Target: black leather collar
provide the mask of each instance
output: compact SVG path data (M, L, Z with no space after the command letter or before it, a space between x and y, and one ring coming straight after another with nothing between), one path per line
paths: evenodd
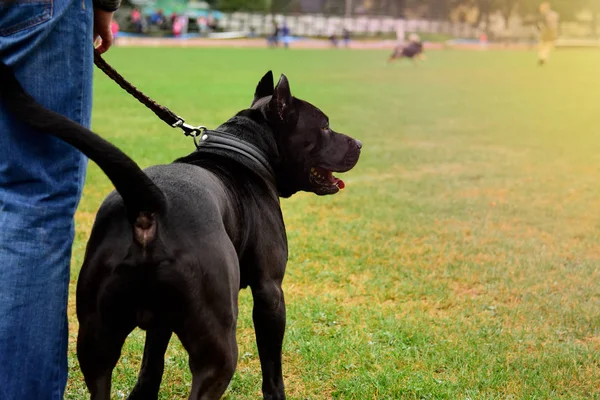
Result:
M256 172L266 180L276 186L275 174L273 169L263 151L250 143L241 140L235 136L223 131L211 130L204 130L197 136L196 145L198 150L205 148L213 148L232 151L249 159L256 165Z

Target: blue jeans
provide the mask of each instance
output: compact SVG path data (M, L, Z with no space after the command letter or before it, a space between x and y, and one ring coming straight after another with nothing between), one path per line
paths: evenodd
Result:
M74 214L80 198L85 177L87 160L75 149L55 138L36 132L14 118L0 102L0 400L62 400L67 380L67 350L68 338L67 303L71 250L74 234ZM92 0L14 0L0 3L0 58L12 67L17 77L28 93L45 106L86 126L90 125L93 63L92 31L93 27Z

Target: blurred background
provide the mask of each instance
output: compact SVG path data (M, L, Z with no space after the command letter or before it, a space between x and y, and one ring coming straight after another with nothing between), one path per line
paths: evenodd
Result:
M121 38L144 36L190 38L204 37L217 39L230 38L265 37L276 35L289 36L290 42L306 39L341 37L346 35L353 39L386 40L404 40L404 32L417 32L427 42L443 42L449 45L466 42L485 40L507 44L530 43L536 40L539 0L210 0L204 1L188 0L125 0L117 15L118 31ZM557 46L598 46L600 5L600 0L554 0L552 6L560 15L560 39Z
M283 353L287 398L292 400L501 399L600 399L600 60L599 31L600 0L555 0L544 10L541 0L213 0L205 2L125 0L113 28L117 34L116 44L104 58L134 85L190 123L215 128L250 104L258 81L268 70L288 76L292 93L326 112L334 129L363 141L359 165L341 176L347 187L333 197L301 193L281 201L289 242L289 260L283 287L287 304L287 327ZM165 124L97 69L94 82L93 129L131 156L141 166L169 163L195 149L193 142ZM69 314L70 342L68 400L89 398L76 357L75 285L97 209L113 186L97 166L90 162L84 195L77 212ZM261 399L261 371L254 336L251 293L241 290L238 329L239 358L237 369L224 400ZM160 400L188 398L191 379L186 351L174 337L166 356ZM141 363L145 332L136 329L128 338L113 377L113 398L124 399L134 386Z

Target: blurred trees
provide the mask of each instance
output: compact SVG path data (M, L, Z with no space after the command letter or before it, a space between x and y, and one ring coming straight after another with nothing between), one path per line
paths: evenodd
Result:
M501 13L507 25L511 17L518 14L523 17L529 17L536 16L539 5L543 0L206 0L212 7L224 11L250 11L280 13L296 12L315 13L323 13L331 15L355 15L359 14L384 15L400 18L407 17L418 17L443 20L449 18L451 14L461 7L469 7L476 10L477 19L471 22L476 25L489 20L490 14ZM591 11L590 22L594 27L598 25L598 15L600 11L600 0L550 0L553 8L560 13L562 20L573 20L578 13L583 10Z
M268 10L271 2L270 0L205 0L212 8L217 9L221 11L227 12L232 11L257 11L264 12Z
M469 0L468 3L479 9L478 21L474 24L478 26L481 21L489 21L490 15L497 12L501 14L507 28L510 19L513 15L518 14L526 20L531 20L537 18L539 7L543 0ZM583 11L589 11L590 13L592 28L592 32L596 32L598 14L600 13L600 0L550 0L552 8L560 14L561 20L566 21L575 20L577 15Z
M530 15L536 13L540 3L544 0L264 0L270 3L280 3L285 6L280 8L291 8L296 11L313 12L322 12L339 15L361 13L365 12L374 15L386 15L394 17L403 17L409 14L422 14L426 17L443 19L448 17L455 8L461 6L468 6L477 7L483 19L490 13L500 12L506 20L516 13L523 15ZM550 0L553 8L560 13L563 19L573 19L578 12L585 9L600 11L600 0ZM262 0L212 0L225 2L256 3Z

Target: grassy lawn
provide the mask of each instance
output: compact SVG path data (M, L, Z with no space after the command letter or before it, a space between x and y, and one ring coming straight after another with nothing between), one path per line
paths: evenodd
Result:
M329 115L333 128L364 141L362 158L354 170L342 176L348 187L337 196L323 197L302 193L282 203L290 240L290 258L284 286L288 308L288 320L284 351L284 377L289 399L600 399L600 52L591 50L559 50L546 68L537 68L533 52L430 52L428 61L416 68L409 63L385 64L387 52L236 49L151 49L115 48L106 57L122 74L154 98L191 122L214 127L250 104L256 83L268 68L288 76L294 94L317 105ZM168 127L97 71L93 128L123 149L143 166L168 162L193 150L192 142ZM70 303L70 376L66 399L85 399L87 394L76 358L75 282L95 213L111 185L95 165L90 165L86 189L78 214ZM229 399L259 399L261 377L251 318L251 297L248 290L241 293L238 336L240 358L237 371L225 397ZM177 340L171 340L160 399L186 399L191 382L186 353ZM134 384L143 352L144 333L136 330L126 342L120 362L113 375L114 398L124 398Z

